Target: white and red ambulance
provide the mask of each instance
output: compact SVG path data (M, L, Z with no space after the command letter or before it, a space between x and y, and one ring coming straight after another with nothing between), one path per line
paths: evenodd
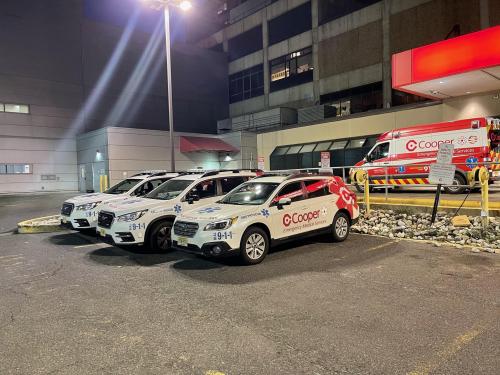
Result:
M448 122L420 125L392 130L379 136L376 143L364 159L356 164L356 168L352 168L350 174L351 180L356 186L359 191L363 190L358 174L361 169L367 171L372 187L389 185L392 187L404 185L423 185L428 184L429 165L436 162L437 152L440 144L449 143L454 145L454 151L452 161L456 166L455 178L452 186L445 186L445 191L449 193L462 193L466 188L461 185L467 185L467 173L478 166L487 165L494 177L497 172L498 167L487 162L498 162L498 148L500 144L500 119L488 118L475 118Z

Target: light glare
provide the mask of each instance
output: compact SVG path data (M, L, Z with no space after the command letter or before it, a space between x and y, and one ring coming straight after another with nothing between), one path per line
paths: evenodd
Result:
M186 1L182 1L179 5L179 8L184 11L187 11L191 9L192 7L192 3L190 1L184 0Z

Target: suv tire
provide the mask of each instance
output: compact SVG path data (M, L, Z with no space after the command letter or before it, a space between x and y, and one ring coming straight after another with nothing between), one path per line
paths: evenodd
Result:
M344 212L337 212L334 218L332 225L332 231L333 237L336 242L341 242L345 240L348 236L350 229L350 219L348 215Z
M171 250L171 233L173 225L173 221L161 221L154 224L149 236L148 241L150 249L160 251L166 251Z
M270 246L270 242L269 238L267 234L263 229L256 227L251 227L243 234L240 246L240 256L244 264L248 265L252 265L260 263L264 259L268 252Z

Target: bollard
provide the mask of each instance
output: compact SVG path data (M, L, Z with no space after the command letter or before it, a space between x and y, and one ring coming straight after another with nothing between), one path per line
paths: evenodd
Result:
M368 173L362 170L357 173L360 173L360 179L361 181L364 185L364 201L365 205L366 215L367 217L370 213L370 205L369 182Z
M483 230L487 228L489 221L489 191L488 193L489 185L489 173L486 167L481 167L479 171L479 180L481 187L481 218Z

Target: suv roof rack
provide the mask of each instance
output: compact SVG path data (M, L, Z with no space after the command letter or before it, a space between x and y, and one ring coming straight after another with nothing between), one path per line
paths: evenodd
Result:
M166 170L144 170L146 171L142 171L131 176L129 177L146 176L156 176L165 174L169 173L173 173Z
M286 180L294 178L307 177L318 175L319 176L333 176L333 170L324 168L309 168L307 169L299 169L283 170L267 171L263 173L260 177L270 177L281 176L286 177Z
M201 177L204 177L217 175L221 173L232 173L249 172L253 172L258 173L263 171L259 169L227 169L211 170L207 170L199 169L201 170L194 169L181 173L184 175L201 174Z

